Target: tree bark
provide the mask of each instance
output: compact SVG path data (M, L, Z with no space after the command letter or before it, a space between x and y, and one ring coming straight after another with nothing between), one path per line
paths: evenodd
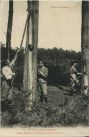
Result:
M7 29L6 40L6 47L8 55L7 56L9 59L9 52L11 48L11 38L12 30L13 16L13 0L9 0L9 8L8 21Z
M82 33L81 40L82 44L81 42L82 56L83 66L83 70L85 70L88 76L88 82L89 80L89 1L82 1Z
M32 1L32 5L33 9L32 7L33 10L32 15L32 19L33 29L32 34L33 38L32 36L32 42L34 46L34 49L32 53L32 62L33 76L33 100L37 99L36 98L37 86L37 55L38 41L38 23L39 13L38 15L39 11L38 12L39 8L39 4L38 1Z
M29 91L30 93L31 91L31 94L28 100L28 109L31 110L31 106L34 104L36 95L37 87L37 52L38 36L38 1L28 1L28 12L30 12L30 17L28 21L27 30L26 46L25 57L25 61L24 76L24 89ZM33 47L34 47L32 51L30 50L29 49L28 45L33 45Z

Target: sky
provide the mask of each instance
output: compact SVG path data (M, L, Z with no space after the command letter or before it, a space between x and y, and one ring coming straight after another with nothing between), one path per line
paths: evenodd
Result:
M39 18L38 37L38 47L41 48L51 48L55 47L70 50L80 51L81 49L81 2L79 1L39 1ZM24 27L26 19L27 13L26 8L27 10L27 5L26 1L14 1L14 10L13 19L12 38L12 46L13 48L21 46L20 45L20 44L22 37ZM5 43L6 41L6 36L8 17L8 1L2 1L0 5L1 6L0 11L0 26L1 30L0 32L0 36L2 43ZM26 39L24 39L24 41L23 48L26 44Z

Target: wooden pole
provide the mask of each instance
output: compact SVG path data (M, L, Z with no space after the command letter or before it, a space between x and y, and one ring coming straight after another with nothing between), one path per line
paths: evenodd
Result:
M13 0L9 0L9 8L8 21L7 29L6 40L6 47L8 55L7 53L8 60L9 58L9 52L11 48L11 38L12 30L13 16Z
M86 72L88 76L88 82L89 80L89 1L82 1L82 31L81 40L82 38L81 42L82 40L81 46L82 50L83 64L83 71L85 69Z

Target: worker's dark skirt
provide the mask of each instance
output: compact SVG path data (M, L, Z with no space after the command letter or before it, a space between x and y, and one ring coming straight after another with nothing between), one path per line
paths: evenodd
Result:
M6 99L9 93L9 90L10 86L5 79L3 82L2 80L1 91L1 99L2 101Z

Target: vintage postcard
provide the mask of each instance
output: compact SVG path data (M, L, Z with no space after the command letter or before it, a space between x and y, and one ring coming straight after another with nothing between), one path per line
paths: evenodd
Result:
M0 64L1 72L0 74L1 94L0 98L1 102L1 107L0 135L2 137L33 137L37 136L64 137L68 137L73 136L82 137L89 136L89 1L77 1L49 0L38 0L34 1L26 0L1 0L0 3L0 49L1 53Z

